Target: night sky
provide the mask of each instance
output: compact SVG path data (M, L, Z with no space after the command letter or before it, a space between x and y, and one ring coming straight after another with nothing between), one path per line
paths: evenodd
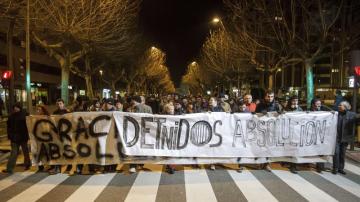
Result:
M152 44L166 53L167 59L166 65L169 67L172 79L177 87L179 86L182 76L185 72L188 64L194 60L199 54L202 45L210 30L214 28L214 26L211 22L212 18L216 16L222 17L224 10L222 0L143 0L142 7L140 14L140 26L147 40L149 40Z

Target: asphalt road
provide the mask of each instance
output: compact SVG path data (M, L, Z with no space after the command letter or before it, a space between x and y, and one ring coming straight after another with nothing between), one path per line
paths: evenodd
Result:
M40 201L49 201L53 202L62 201L134 201L138 202L157 201L161 202L182 201L206 202L219 201L314 201L328 202L333 201L360 201L360 166L349 162L346 165L347 175L334 175L329 172L317 173L310 169L303 169L297 174L292 174L286 169L281 167L277 164L273 164L274 169L272 173L262 170L245 169L242 173L237 173L235 165L219 166L215 171L204 169L194 169L190 167L178 166L175 174L171 175L164 172L164 167L160 165L146 165L144 170L134 174L128 174L126 165L119 170L125 170L116 173L89 175L78 175L70 176L66 174L49 175L46 173L26 172L19 170L13 175L0 174L0 201L19 201L23 202Z

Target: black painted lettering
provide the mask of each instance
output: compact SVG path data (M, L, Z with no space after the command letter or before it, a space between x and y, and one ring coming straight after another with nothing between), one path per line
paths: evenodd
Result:
M97 159L104 158L113 158L113 155L112 154L102 153L101 150L100 144L98 139L96 142L96 157Z
M71 145L64 145L64 149L63 156L67 159L74 159L75 155L76 157L76 152L72 149Z
M206 121L198 121L192 126L191 131L191 135L190 140L194 145L199 146L203 146L210 142L212 137L212 129L210 124Z
M38 135L38 129L42 128L43 130L44 126L43 124L47 124L50 125L50 129L55 133L57 134L57 129L55 125L49 120L45 119L40 119L34 124L33 133L36 139L41 142L50 142L54 139L53 138L50 132L51 131L45 131L41 132L41 136L39 133Z
M209 145L211 146L209 147L219 147L222 143L222 136L221 134L216 132L216 130L217 124L222 125L222 121L221 120L217 120L216 122L215 120L213 127L213 131L214 135L218 137L219 139L217 143Z
M137 121L133 118L129 116L124 116L123 129L123 135L124 141L127 147L131 147L135 145L137 142L139 138L139 125ZM132 123L135 129L134 134L134 138L130 141L128 141L128 124L129 122Z
M60 153L60 149L58 145L53 143L50 143L48 144L49 148L49 155L52 160L55 160L60 158L61 157Z
M77 153L78 153L80 157L87 157L91 155L91 150L90 146L87 145L82 143L79 143L77 146Z
M185 119L180 119L179 128L177 138L177 148L178 150L186 148L186 147L188 143L189 138L190 130L189 122ZM182 145L180 145L180 142L182 134L183 125L185 125L186 129L184 141Z
M236 120L235 131L234 131L232 147L236 147L237 145L236 143L239 138L240 140L240 141L243 147L246 148L245 137L245 135L242 128L242 124L241 120Z
M158 149L160 148L160 140L161 132L162 124L166 122L166 118L154 118L154 120L153 121L157 123L156 136L156 141L155 148Z
M147 133L150 133L150 128L147 128L146 126L146 122L153 122L153 118L151 117L142 117L141 120L141 136L140 147L144 149L152 149L154 148L154 144L148 144L147 145L146 140L145 138Z
M108 133L106 132L95 132L95 126L97 123L98 122L103 120L110 121L111 119L111 117L107 115L101 115L92 120L90 124L89 125L89 132L90 136L94 137L95 138L105 136L107 136Z
M76 129L75 134L76 132L75 136L75 140L78 141L81 135L82 134L83 134L85 139L88 139L89 137L88 132L86 127L85 122L81 116L78 120L77 128Z
M257 141L257 145L261 147L264 147L266 144L266 122L261 120L259 120L257 126L259 133L257 134L258 136Z
M68 140L70 142L72 141L70 136L69 133L72 127L72 125L70 121L64 118L61 118L58 122L58 126L60 141L63 142L64 142L64 139Z

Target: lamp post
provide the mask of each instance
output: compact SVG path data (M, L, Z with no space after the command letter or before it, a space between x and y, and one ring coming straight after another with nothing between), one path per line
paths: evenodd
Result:
M277 76L278 72L281 72L283 70L280 68L278 68L275 73L274 80L274 92L276 96L277 94L276 88L277 86Z
M30 114L32 109L31 88L30 67L30 0L27 0L27 7L26 26L26 86L27 104L27 109Z

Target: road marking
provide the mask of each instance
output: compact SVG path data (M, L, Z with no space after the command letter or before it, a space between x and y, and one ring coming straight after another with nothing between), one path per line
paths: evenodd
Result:
M290 173L289 171L273 170L273 173L286 183L305 198L310 201L319 201L317 202L326 201L337 201L337 200L330 196L320 189L319 189L315 186L303 178L298 175Z
M360 167L354 165L350 163L346 162L345 165L345 169L350 171L354 173L355 174L360 175Z
M0 191L6 189L6 188L11 186L22 180L31 175L35 173L33 172L17 172L7 177L0 181Z
M157 172L151 171L153 172L139 172L139 173L125 200L127 202L134 202L145 201L149 202L151 201L155 201L159 185L161 174L161 172Z
M10 200L8 200L14 202L18 201L21 202L25 200L30 202L31 201L36 201L59 184L68 178L68 175L62 174L58 174L56 175L52 175L47 177L29 188L19 194Z
M202 169L198 169L200 170L186 170L184 171L185 181L186 197L187 201L192 202L206 201L208 202L217 201L216 197L214 193L208 177L206 171Z
M73 193L66 201L72 201L76 202L81 201L94 201L97 197L103 190L108 184L111 180L116 174L117 173L108 173L110 174L105 174L95 175L90 178Z
M278 201L259 181L251 172L246 170L242 171L242 173L239 173L233 170L228 170L228 171L230 175L233 179L236 185L237 185L248 201L260 201L258 202L267 201L271 202L274 201Z
M336 175L326 172L321 173L323 174L318 174L327 180L338 186L351 193L358 197L360 197L360 185L338 174Z

